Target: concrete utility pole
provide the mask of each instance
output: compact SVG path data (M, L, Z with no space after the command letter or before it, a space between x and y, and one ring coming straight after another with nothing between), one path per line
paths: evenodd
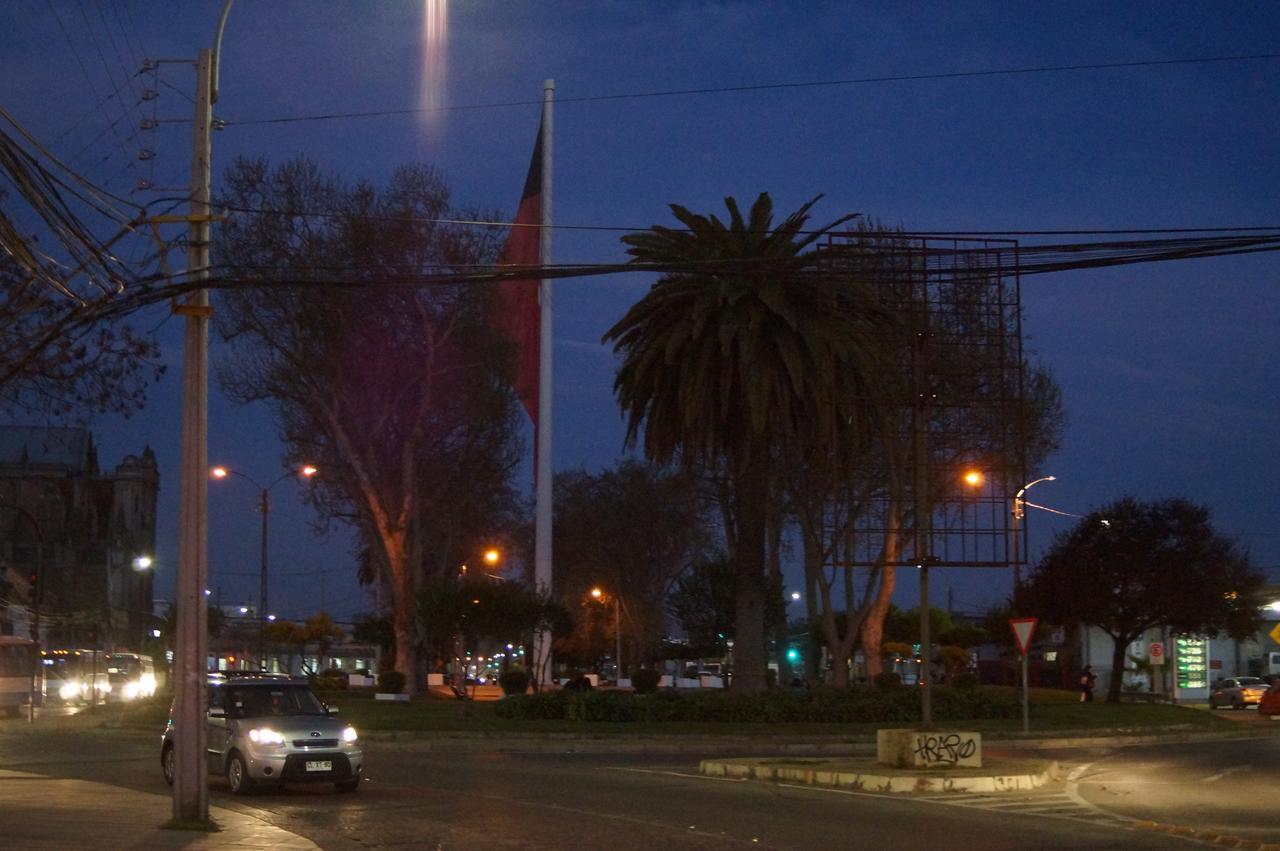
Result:
M200 289L174 310L185 317L183 396L180 479L177 627L174 667L175 673L173 818L186 821L208 821L208 793L205 760L206 745L207 609L207 477L208 339L211 310L207 291ZM232 0L225 0L212 49L200 49L197 61L197 81L194 117L187 277L193 281L207 280L209 264L212 106L217 97L217 64L222 35Z
M915 553L920 573L920 604L919 620L921 643L920 685L921 693L921 728L926 731L932 730L932 703L930 667L931 651L929 592L929 567L933 559L931 551L931 531L932 507L929 501L928 486L930 447L927 439L928 419L932 398L925 367L931 333L928 329L927 288L926 283L921 294L921 328L916 332L913 362L913 390L915 394L913 417L913 448L914 464L913 493L913 517L915 529Z

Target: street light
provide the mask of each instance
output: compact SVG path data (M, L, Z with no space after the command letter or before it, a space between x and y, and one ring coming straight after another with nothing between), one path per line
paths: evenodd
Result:
M1016 610L1021 587L1021 565L1019 523L1025 513L1023 496L1025 492L1035 485L1043 482L1056 480L1056 476L1050 475L1030 481L1019 489L1014 495L1012 509L1013 561L1013 602Z
M261 529L259 618L259 668L266 671L265 644L265 629L268 598L268 521L270 509L269 496L270 490L283 481L294 476L295 472L305 478L310 478L318 474L318 468L309 464L304 464L296 471L283 474L265 487L249 475L223 466L216 466L210 469L211 477L218 480L226 479L231 476L240 477L259 489L259 510L262 516Z
M140 571L146 570L152 567L154 563L152 557L144 555L139 555L134 558L132 563L135 570Z
M613 595L615 622L615 662L617 669L615 681L619 682L622 678L622 649L620 619L620 597L617 593ZM591 589L591 597L602 604L606 603L607 596L603 590L598 586Z

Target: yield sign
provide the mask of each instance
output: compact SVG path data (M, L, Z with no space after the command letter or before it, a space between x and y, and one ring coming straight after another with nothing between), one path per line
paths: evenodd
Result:
M1030 618L1010 618L1009 623L1015 635L1020 651L1023 655L1027 655L1029 648L1032 635L1038 622L1037 618L1032 617Z

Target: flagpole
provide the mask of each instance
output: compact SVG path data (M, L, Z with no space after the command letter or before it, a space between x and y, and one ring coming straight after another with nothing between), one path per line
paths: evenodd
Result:
M539 350L538 413L536 435L535 530L535 584L539 591L549 593L552 587L552 353L553 343L552 280L544 276L539 285L540 323ZM541 175L540 263L544 268L550 265L552 257L552 113L554 81L548 78L544 83L541 148L542 152ZM540 685L551 681L550 631L542 630L535 637L535 678Z

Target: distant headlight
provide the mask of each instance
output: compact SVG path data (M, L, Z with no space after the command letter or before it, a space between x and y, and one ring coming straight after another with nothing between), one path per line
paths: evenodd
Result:
M354 727L348 726L343 731L342 736L344 743L355 743L359 737Z
M139 695L139 685L135 682L127 682L123 688L123 698L126 700L135 700Z
M79 684L72 682L67 682L60 687L58 692L60 699L67 701L73 699L82 693L82 689Z
M280 745L284 744L285 740L284 736L280 733L269 728L258 728L249 730L249 737L253 742L268 745Z

